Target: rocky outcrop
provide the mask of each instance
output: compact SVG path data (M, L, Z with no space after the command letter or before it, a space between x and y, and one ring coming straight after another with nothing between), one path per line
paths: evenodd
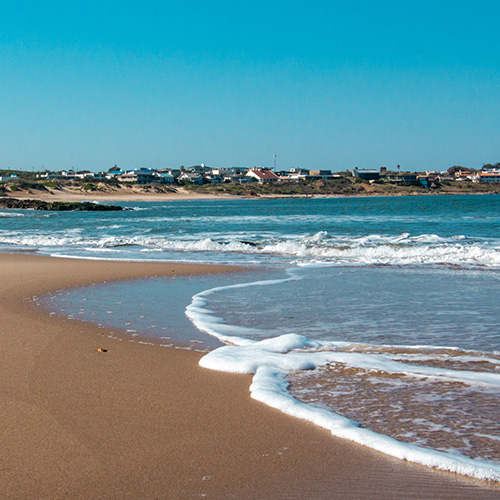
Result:
M57 201L53 202L46 202L41 200L8 198L0 198L0 208L17 209L28 209L46 211L118 211L123 210L123 207L119 206L103 204L98 204L90 202L61 202Z

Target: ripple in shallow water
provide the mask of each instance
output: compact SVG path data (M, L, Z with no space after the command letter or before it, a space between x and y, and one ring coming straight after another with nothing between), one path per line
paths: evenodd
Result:
M471 386L458 382L421 379L400 374L393 374L356 369L339 364L331 364L318 369L292 373L288 378L291 394L300 401L324 408L351 419L372 430L395 438L401 441L449 453L458 453L470 457L500 462L500 401L498 389ZM500 361L500 356L492 355L492 363L485 363L473 359L468 363L465 359L472 353L456 352L454 361L432 361L426 364L437 367L448 367L452 363L454 369L481 371L479 365L484 364L487 372L496 371L495 360Z

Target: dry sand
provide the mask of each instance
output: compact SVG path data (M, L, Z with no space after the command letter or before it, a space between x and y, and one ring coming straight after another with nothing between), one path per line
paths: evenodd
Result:
M136 202L149 201L160 201L214 199L228 199L241 198L241 196L234 196L223 193L218 194L214 193L206 194L193 191L184 188L180 186L176 186L174 192L163 192L138 185L117 188L111 187L107 187L108 190L85 191L79 188L71 187L63 187L59 189L47 188L47 190L40 190L34 189L13 191L9 191L3 194L11 198L40 200L50 202L60 201L67 202L95 201L116 203L124 201L132 201Z
M194 499L199 498L228 499L500 499L500 485L481 482L399 461L362 447L331 437L327 432L250 400L248 389L251 376L226 374L202 369L196 364L202 354L108 338L105 330L82 322L49 316L36 307L31 297L53 290L88 283L148 276L222 271L217 268L170 264L102 262L0 254L0 499ZM107 352L96 352L102 346Z

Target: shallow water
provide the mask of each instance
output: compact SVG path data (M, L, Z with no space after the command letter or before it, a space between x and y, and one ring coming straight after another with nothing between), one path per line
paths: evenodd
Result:
M332 364L310 371L295 371L287 377L292 395L301 401L327 409L351 419L363 426L405 442L449 453L458 453L476 459L490 460L500 463L500 405L498 388L486 387L479 385L471 386L462 382L438 381L431 378L416 378L403 373L397 374L371 370L353 369L341 364ZM478 360L461 362L460 369L481 373L483 360L479 355ZM440 366L445 370L451 369L446 357L438 352L432 352L434 359L440 358ZM500 366L500 355L490 356L497 364L484 367L490 373ZM454 356L464 356L459 350ZM419 355L426 349L420 349Z
M56 314L83 321L90 321L106 327L116 328L116 335L124 333L131 337L164 345L201 350L208 350L224 345L218 339L198 330L186 316L184 310L193 295L206 289L235 282L241 278L232 273L228 273L221 276L182 276L163 278L152 278L100 284L69 290L58 291L38 299L41 306L52 314Z

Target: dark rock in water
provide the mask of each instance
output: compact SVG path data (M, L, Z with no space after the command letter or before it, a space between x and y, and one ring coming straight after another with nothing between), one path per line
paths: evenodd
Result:
M99 204L88 202L61 202L57 201L53 202L47 202L39 200L28 199L24 200L13 198L0 198L0 208L21 209L29 209L45 211L118 211L123 210L123 207L113 205Z
M239 241L243 244L249 245L250 246L255 247L259 246L258 243L250 241L244 240Z

